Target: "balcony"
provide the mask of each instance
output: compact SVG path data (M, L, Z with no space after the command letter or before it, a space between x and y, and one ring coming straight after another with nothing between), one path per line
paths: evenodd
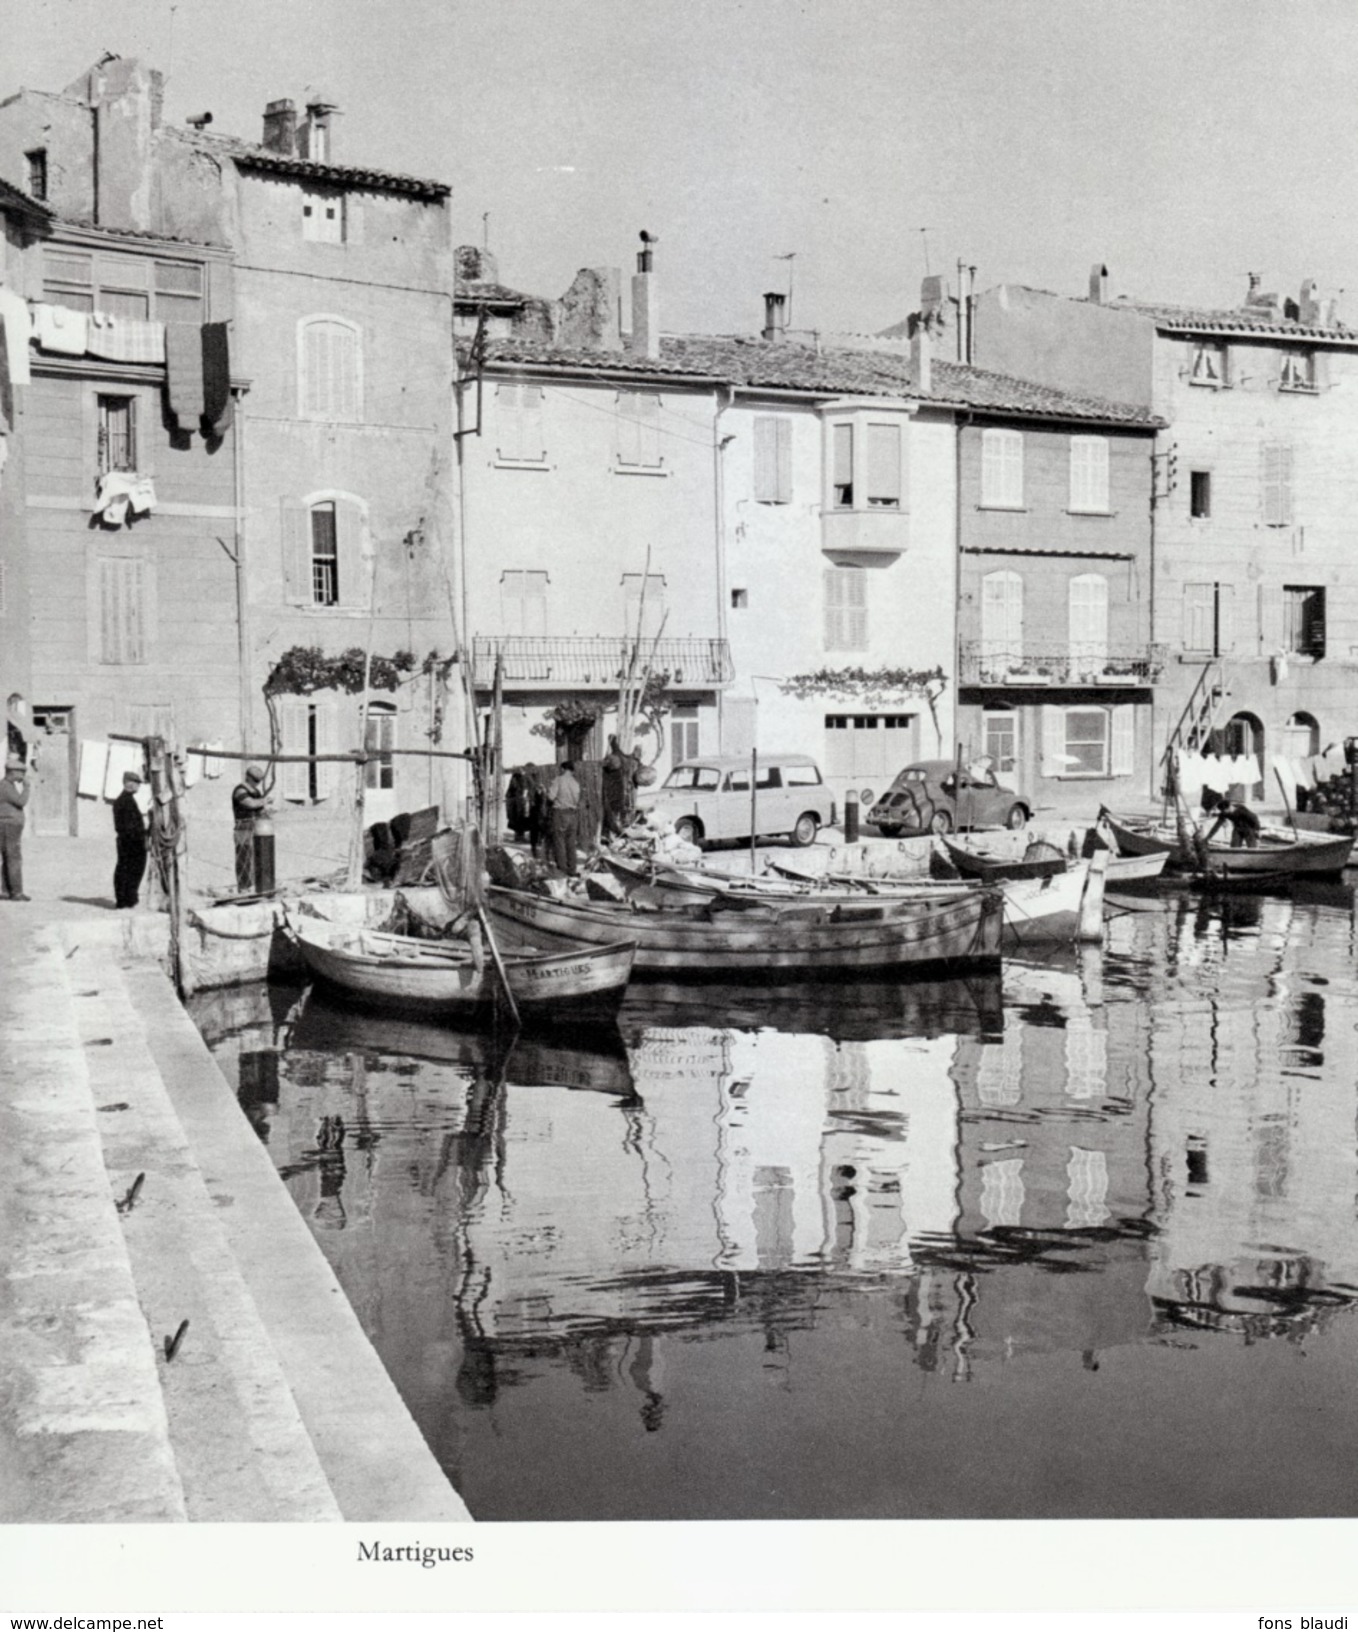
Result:
M1159 680L1165 658L1160 648L1148 645L1116 652L1081 653L1065 648L1026 649L1019 653L1000 651L979 642L962 643L960 685L1017 687L1090 686L1102 688L1145 688Z
M510 688L616 691L633 643L624 637L477 636L473 639L473 673L476 690L492 689L497 651L503 658L503 685ZM654 672L667 672L672 686L700 690L726 686L735 676L727 641L692 637L661 640L653 645L647 638L641 641L638 667L649 658Z
M822 551L886 555L899 555L905 552L909 543L910 517L908 511L894 507L868 509L826 509L822 515Z

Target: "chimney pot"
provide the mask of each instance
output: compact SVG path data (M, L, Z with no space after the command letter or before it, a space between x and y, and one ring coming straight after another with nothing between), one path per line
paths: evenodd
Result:
M765 320L762 337L765 341L775 341L783 339L786 333L785 313L786 295L780 292L769 291L764 294Z
M932 338L928 325L921 321L915 328L911 338L910 350L911 368L916 391L923 396L932 392Z
M296 135L297 119L295 103L290 99L285 98L272 101L264 109L262 144L265 148L286 156L294 156L296 149Z
M632 316L631 349L634 353L653 359L660 357L660 335L658 289L653 268L653 246L660 241L657 237L644 230L640 234L642 246L637 258L637 270L632 279Z
M1103 262L1097 262L1091 268L1089 282L1089 302L1102 305L1107 303L1109 278L1108 268Z

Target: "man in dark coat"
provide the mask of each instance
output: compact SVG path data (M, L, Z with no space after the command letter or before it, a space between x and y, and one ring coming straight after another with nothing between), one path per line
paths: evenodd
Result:
M113 814L117 859L114 875L115 908L132 909L138 905L140 886L146 869L148 849L147 824L136 797L142 780L137 772L126 772L123 777L123 790L113 803Z
M617 735L609 736L609 750L602 762L603 835L605 839L622 836L630 818L636 771L634 756L622 752Z
M254 865L254 823L256 815L267 809L267 797L264 791L265 772L261 766L252 763L245 771L243 781L234 788L232 798L237 890L242 894L252 893L255 888Z
M25 807L31 793L26 781L26 768L22 759L11 756L6 761L6 775L0 782L0 883L4 884L1 894L11 900L26 901L30 899L23 891L22 858L22 835L25 818Z

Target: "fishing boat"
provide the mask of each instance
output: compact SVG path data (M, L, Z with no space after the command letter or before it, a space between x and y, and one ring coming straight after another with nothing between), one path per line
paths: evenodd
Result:
M1166 854L1168 866L1178 871L1203 872L1241 878L1275 879L1279 875L1332 877L1340 875L1349 861L1355 840L1349 836L1263 828L1256 846L1233 847L1230 843L1213 842L1205 846L1206 868L1198 847L1186 841L1174 825L1151 818L1119 816L1104 811L1100 817L1116 840L1120 853L1135 855Z
M1103 934L1103 907L1108 857L1105 851L1087 860L1069 864L1065 871L1043 877L1008 880L1004 884L1006 937L1019 946L1101 941Z
M960 841L941 834L938 839L950 863L962 877L988 881L1050 878L1068 871L1068 858L1055 846L1042 840L1030 841L1020 851L1011 846L998 847L984 839Z
M489 953L478 969L465 942L427 940L298 916L289 919L289 929L310 972L331 986L368 1002L458 1019L492 1011L498 986L497 970ZM611 1018L619 1006L631 971L636 943L619 932L588 945L557 942L548 950L523 940L503 957L508 984L523 1018Z
M689 904L657 906L631 899L617 904L563 898L492 886L489 892L489 911L503 945L513 946L515 934L547 932L599 947L625 937L636 942L637 972L759 980L856 973L919 966L985 964L999 960L1004 900L1000 891L982 886L957 886L888 899L801 896L731 906L723 894Z

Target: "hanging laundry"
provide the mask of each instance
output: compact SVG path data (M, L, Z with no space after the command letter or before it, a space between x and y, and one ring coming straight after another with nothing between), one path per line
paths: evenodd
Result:
M1271 759L1271 779L1275 787L1281 791L1286 806L1292 810L1296 810L1298 781L1292 761L1281 755L1273 755ZM1267 798L1271 790L1266 787L1264 796Z
M152 479L131 472L106 472L98 481L93 511L105 525L112 527L120 526L131 515L148 513L154 508L156 501Z
M202 325L202 333L205 434L216 439L222 437L232 423L233 407L230 391L230 373L228 323L221 322Z
M182 432L196 430L204 413L204 356L201 325L173 322L166 325L165 334L168 397L170 409Z
M33 307L33 331L39 345L43 350L64 355L82 356L86 353L88 338L88 314L60 306L47 304L38 304Z
M81 743L77 793L80 797L97 798L102 796L107 774L108 744L103 741L86 740Z
M123 776L130 771L144 778L144 750L139 744L111 741L108 745L108 756L102 796L111 801L121 793Z
M12 289L0 284L0 319L4 332L4 356L9 385L28 385L31 380L29 353L31 333L31 322L26 301Z
M195 751L196 744L188 748L185 754L183 765L183 778L186 791L193 788L205 776L205 761L201 753Z
M87 347L89 354L112 360L134 362L159 363L165 360L164 324L141 319L126 318L106 313L92 313L89 318Z
M205 759L205 772L208 778L212 779L221 778L226 761L219 758L213 757ZM219 753L223 750L225 744L219 739L215 739L203 745Z

